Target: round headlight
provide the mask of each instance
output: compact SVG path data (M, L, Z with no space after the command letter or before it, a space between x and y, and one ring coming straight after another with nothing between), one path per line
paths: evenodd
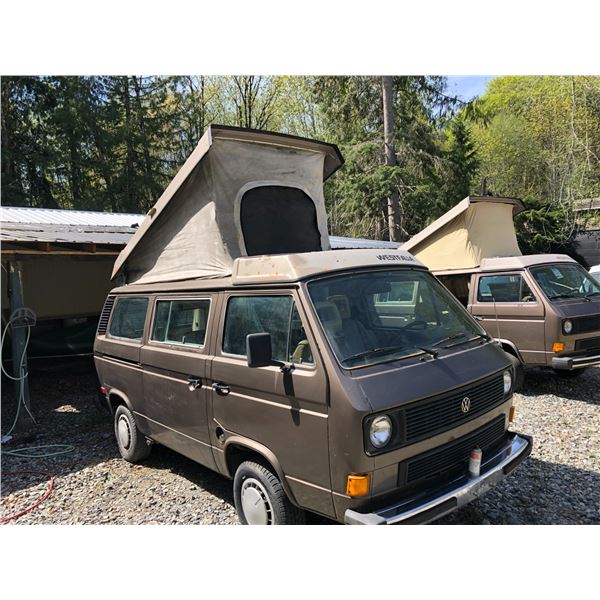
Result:
M563 332L568 335L569 334L573 331L573 322L569 319L567 319L563 321Z
M392 434L392 423L390 417L386 415L382 415L377 417L371 422L369 436L371 444L376 448L382 448L390 441Z
M505 395L510 393L512 386L512 375L510 371L511 370L505 370L503 376L503 387L504 393Z

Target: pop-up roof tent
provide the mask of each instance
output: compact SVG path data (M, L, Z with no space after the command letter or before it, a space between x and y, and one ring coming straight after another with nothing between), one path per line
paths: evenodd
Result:
M462 270L469 270L479 267L483 258L515 256L521 255L517 241L513 218L526 208L519 199L510 198L468 196L445 214L401 246L402 250L410 252L434 272Z
M122 275L127 283L149 283L197 278L225 277L232 273L233 262L237 257L326 250L330 249L322 183L342 165L343 158L335 145L281 134L213 125L206 131L193 152L151 210L115 262L112 278Z

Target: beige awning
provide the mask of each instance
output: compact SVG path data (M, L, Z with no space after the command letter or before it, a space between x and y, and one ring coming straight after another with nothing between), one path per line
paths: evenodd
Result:
M522 201L512 198L478 197L469 196L433 223L402 245L402 249L411 253L433 271L461 270L478 268L484 258L516 256L521 254L517 241L513 217L524 209Z

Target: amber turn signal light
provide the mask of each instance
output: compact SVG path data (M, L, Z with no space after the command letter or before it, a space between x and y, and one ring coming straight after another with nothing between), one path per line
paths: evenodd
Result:
M348 475L347 480L346 492L348 496L353 497L358 497L367 495L369 490L369 475Z
M510 408L508 418L509 423L512 423L514 420L515 415L516 411L516 408L513 404Z
M555 352L556 353L564 351L565 347L565 344L562 342L554 342L552 349L554 353Z

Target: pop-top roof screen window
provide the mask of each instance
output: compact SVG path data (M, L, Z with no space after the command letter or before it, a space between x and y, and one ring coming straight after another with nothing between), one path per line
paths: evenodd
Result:
M281 254L316 251L321 251L321 238L317 222L317 214L314 202L302 189L292 187L269 185L250 189L242 196L240 210L240 219L247 255Z

